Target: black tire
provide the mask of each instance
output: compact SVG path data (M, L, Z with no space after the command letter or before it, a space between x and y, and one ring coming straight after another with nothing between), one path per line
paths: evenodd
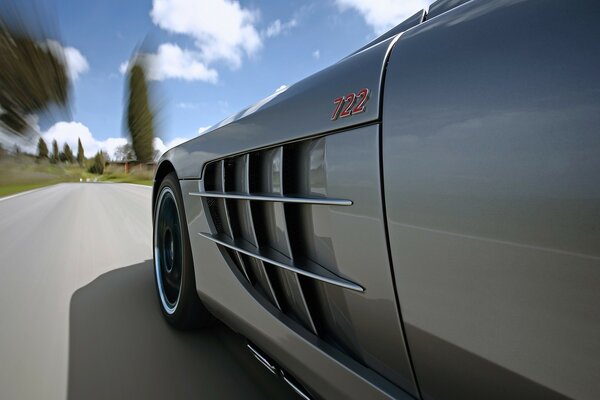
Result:
M193 261L181 191L177 178L175 173L169 173L161 183L158 190L154 209L153 224L153 244L154 272L159 304L163 315L169 324L178 329L191 329L212 324L214 319L198 298L196 291Z

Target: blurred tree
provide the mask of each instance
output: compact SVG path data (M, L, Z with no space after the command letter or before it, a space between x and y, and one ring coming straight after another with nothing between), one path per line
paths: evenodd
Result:
M116 148L115 153L115 157L114 157L116 161L123 161L121 162L135 160L135 153L131 144L127 143L123 145Z
M89 167L89 172L96 174L103 174L104 170L105 163L105 159L103 154L102 152L98 152L94 157L93 164Z
M5 154L5 150L2 144L0 144L0 158L2 158Z
M100 151L100 152L103 158L104 163L110 162L111 158L107 151L103 150Z
M128 77L128 93L127 124L132 146L138 161L144 162L148 162L152 161L154 152L153 141L155 135L154 130L154 114L150 107L148 89L144 64L137 59L129 70Z
M28 116L47 109L51 105L67 105L69 83L64 55L52 50L46 44L35 40L25 32L10 32L0 14L0 106L3 110L0 114L0 124L12 134L23 135L34 128L28 120Z
M83 166L85 159L84 151L80 138L78 138L78 146L77 157L77 161L80 166Z
M51 160L53 163L57 163L59 160L59 152L58 145L56 139L54 139L52 143L52 153Z
M48 148L46 142L42 139L44 138L40 137L38 143L38 158L43 159L47 159L48 157Z
M63 154L64 152L65 161L66 161L72 164L74 159L73 153L70 147L66 142L63 147Z

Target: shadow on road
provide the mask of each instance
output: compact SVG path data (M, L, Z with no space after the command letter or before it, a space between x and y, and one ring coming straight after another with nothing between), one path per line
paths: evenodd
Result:
M244 340L222 325L194 332L180 332L170 328L163 320L157 302L151 260L146 262L106 273L75 292L71 299L70 309L68 399L178 399L201 398L214 399L237 398L251 399L278 398L294 398L294 394L278 379L265 370L245 351Z

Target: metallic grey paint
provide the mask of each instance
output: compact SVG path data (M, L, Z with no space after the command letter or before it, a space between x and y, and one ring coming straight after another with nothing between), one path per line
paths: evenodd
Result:
M427 16L428 19L431 19L435 17L453 9L472 0L438 0L430 5L429 10Z
M198 293L206 306L222 320L266 351L268 355L289 371L293 371L298 380L323 398L410 399L409 395L370 369L353 360L341 351L319 339L292 319L281 313L254 290L240 273L228 265L227 260L229 256L223 253L212 243L195 234L190 237L195 262ZM201 202L193 196L184 196L184 202L189 221L188 226L190 232L205 231L209 229ZM182 180L181 185L184 192L198 189L199 180Z
M329 68L302 81L217 125L209 132L171 150L161 158L161 168L171 163L179 175L195 264L197 292L205 304L218 317L245 336L299 381L312 395L327 398L579 398L600 398L600 45L600 7L594 1L488 0L440 0L432 5L426 20L418 13L393 32L408 31L367 46ZM274 293L261 293L251 284L235 253L197 234L216 231L205 197L186 195L207 191L288 197L350 199L352 206L298 204L216 197L218 213L241 215L241 240L258 247L255 222L261 222L271 249L290 259L297 245L316 264L365 288L363 294L280 272L267 262L241 264L255 273L262 271L264 284L281 284L290 295L279 304ZM366 86L372 91L365 113L331 122L333 99ZM263 188L251 194L249 182L226 182L224 169L234 167L238 176L249 176L249 153L259 149ZM300 178L298 193L286 193L281 172L286 146L293 141ZM219 165L214 183L203 180L204 166ZM283 311L287 303L299 312L292 318ZM234 228L225 224L224 231L233 237ZM288 206L298 218L289 222Z
M404 21L388 31L379 37L370 42L350 55L353 55L373 46L385 40L393 37L413 27L418 25L424 21L427 14L425 10L420 10L410 17Z
M593 1L472 1L404 34L395 46L388 67L383 105L383 146L384 180L391 247L401 307L417 378L425 398L561 398L600 399L600 49L600 7Z
M334 274L345 277L364 286L364 294L318 282L307 282L308 292L320 315L319 335L329 337L355 360L347 360L346 367L367 365L401 387L416 395L416 390L407 356L394 294L390 267L388 261L384 232L379 170L379 125L373 125L331 135L297 145L299 169L306 174L299 187L299 194L303 197L323 196L337 198L350 198L354 201L351 207L299 204L301 217L295 234L304 233L303 237L294 236L296 243L302 243L309 259L325 267ZM204 218L198 218L198 223L189 225L194 256L199 276L198 289L201 295L217 299L225 292L230 297L238 296L235 289L211 293L216 284L213 279L223 280L214 273L215 269L224 269L233 278L236 270L224 264L222 253L218 261L207 260L206 253L216 245L196 234L210 230ZM288 369L291 361L284 356L277 356L279 343L272 343L262 348ZM201 182L195 187L187 184L194 181L182 181L182 190L192 194L205 185ZM256 344L260 339L236 323L232 323ZM187 212L189 204L201 204L200 197L188 195L185 200ZM331 355L335 353L325 340L320 348ZM220 307L212 310L221 318L227 319ZM379 390L384 390L389 383L378 383ZM265 307L281 319L275 308ZM308 381L308 387L319 388L315 382ZM229 304L226 308L228 314L236 309ZM297 378L306 379L302 372ZM276 268L265 263L265 268Z
M197 179L201 177L202 168L207 161L245 152L260 147L266 147L297 140L335 130L339 130L377 120L379 114L380 88L384 59L390 49L391 41L395 38L390 38L372 47L354 55L289 87L284 91L272 96L224 121L215 128L204 134L170 150L162 156L159 163L168 160L174 165L180 179ZM360 90L368 87L371 91L365 112L331 122L330 117L335 107L333 102L335 98Z

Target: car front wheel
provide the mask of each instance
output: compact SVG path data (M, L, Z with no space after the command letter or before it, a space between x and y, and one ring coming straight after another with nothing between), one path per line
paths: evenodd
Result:
M196 293L194 269L181 192L175 173L171 173L161 182L158 192L155 209L153 233L154 263L154 272L160 307L165 318L171 325L179 329L188 329L210 324L213 320L210 314L202 304Z

